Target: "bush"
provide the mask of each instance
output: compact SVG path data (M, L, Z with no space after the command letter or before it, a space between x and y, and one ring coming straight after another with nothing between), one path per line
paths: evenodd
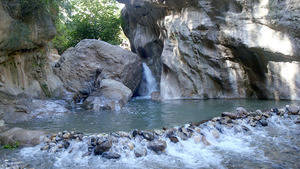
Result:
M85 39L100 39L109 43L116 45L121 43L120 35L121 27L121 22L120 13L115 0L74 0L70 1L71 7L71 11L69 15L64 17L63 19L61 18L57 24L58 35L56 37L53 41L54 47L61 53L70 47L74 46L82 40Z

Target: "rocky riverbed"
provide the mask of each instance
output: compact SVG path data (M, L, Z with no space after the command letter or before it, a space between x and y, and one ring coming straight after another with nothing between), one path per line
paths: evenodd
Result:
M19 157L23 163L35 168L80 168L84 167L119 168L123 166L126 168L138 168L142 167L153 168L240 168L259 168L263 167L292 168L300 168L297 158L299 161L300 139L299 135L300 113L298 106L287 106L281 109L275 108L265 112L258 110L254 112L249 112L241 107L237 108L235 112L226 112L222 113L222 117L216 117L211 120L187 124L183 126L171 128L165 128L158 130L133 130L130 132L118 132L89 135L73 131L64 131L53 134L49 134L39 146L21 149L15 156ZM11 160L6 160L1 167L6 167L12 164ZM24 164L15 162L19 166ZM42 158L45 161L37 161ZM242 160L243 162L237 163Z

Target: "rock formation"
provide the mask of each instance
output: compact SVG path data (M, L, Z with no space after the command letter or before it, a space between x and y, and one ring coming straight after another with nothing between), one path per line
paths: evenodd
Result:
M103 79L100 83L100 87L87 98L84 103L87 107L88 109L92 109L96 111L103 109L113 110L118 111L130 100L133 94L131 90L122 83L115 80L107 79Z
M48 63L48 42L56 35L56 30L52 19L52 15L42 7L30 8L25 10L20 1L15 1L1 0L0 3L0 95L9 95L13 97L18 97L21 95L25 95L33 97L43 98L53 96L62 87L61 81L53 73L51 67Z
M123 28L127 37L130 39L132 51L138 54L144 59L160 81L162 99L185 98L240 98L283 99L300 100L300 28L300 5L297 0L281 1L262 0L256 1L250 0L226 0L221 2L217 0L129 0L117 0L127 5L122 12L124 20Z
M142 66L140 58L135 54L127 50L121 48L117 46L111 45L103 41L86 39L77 44L74 48L69 49L63 53L60 60L55 66L55 72L63 82L65 86L71 93L76 102L84 101L89 96L90 96L87 101L88 107L94 109L101 107L109 107L115 110L115 107L122 107L131 98L132 94L137 88L141 79L142 73ZM109 101L116 102L119 106L110 103Z

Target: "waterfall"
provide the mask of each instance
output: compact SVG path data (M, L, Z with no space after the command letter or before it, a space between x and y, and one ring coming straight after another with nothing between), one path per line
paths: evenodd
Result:
M143 97L147 97L147 98L151 97L151 93L158 91L157 88L157 84L156 80L153 75L150 69L145 62L144 64L143 62L143 74L142 81L138 90L138 94Z

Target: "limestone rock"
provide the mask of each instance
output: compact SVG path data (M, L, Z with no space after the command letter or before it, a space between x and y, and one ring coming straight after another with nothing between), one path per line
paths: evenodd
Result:
M64 85L67 89L75 94L80 94L86 97L90 95L92 91L98 88L101 83L101 79L112 79L120 82L127 86L130 90L135 91L140 81L142 73L142 66L140 58L135 54L127 50L122 49L118 46L111 45L105 42L98 40L84 39L74 47L69 49L63 53L60 60L56 65L54 70L59 77L63 81Z
M122 83L115 80L107 79L105 79L100 82L100 88L98 89L94 92L86 99L84 103L88 109L92 109L96 111L98 111L101 109L106 109L118 111L129 101L132 96L132 91Z
M43 141L43 140L46 136L46 132L42 131L32 130L27 130L20 128L13 128L1 134L0 135L0 144L4 145L7 144L13 145L17 143L19 143L20 146L33 146L37 145Z
M221 3L217 0L172 0L164 1L142 0L117 0L126 5L122 12L124 23L123 30L130 41L132 50L145 60L160 83L160 90L162 99L191 98L251 98L300 100L300 36L299 14L300 10L298 0L282 1L259 1L237 0L225 1Z

